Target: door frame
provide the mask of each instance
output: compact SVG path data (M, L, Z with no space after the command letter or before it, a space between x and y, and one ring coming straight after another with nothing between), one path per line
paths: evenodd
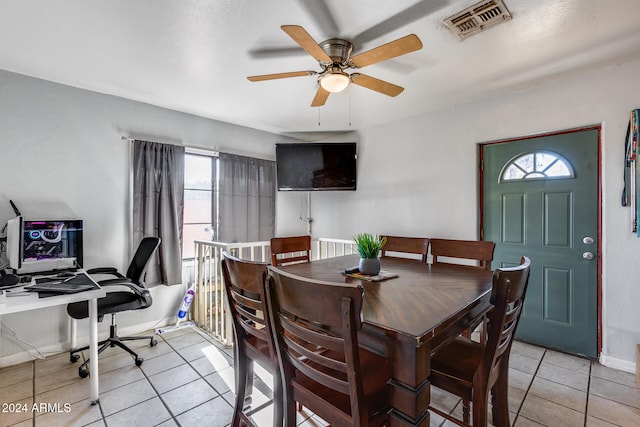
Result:
M478 162L479 184L479 233L480 239L484 239L484 167L484 148L490 145L514 142L520 142L532 139L549 136L554 136L590 130L595 130L598 132L597 153L597 249L597 325L597 357L600 357L602 350L602 126L601 124L550 132L478 143Z

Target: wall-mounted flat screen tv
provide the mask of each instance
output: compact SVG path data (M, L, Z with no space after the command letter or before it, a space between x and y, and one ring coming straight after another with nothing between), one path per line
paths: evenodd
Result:
M319 191L356 190L356 177L357 149L355 141L346 143L288 143L276 144L277 187L279 191Z

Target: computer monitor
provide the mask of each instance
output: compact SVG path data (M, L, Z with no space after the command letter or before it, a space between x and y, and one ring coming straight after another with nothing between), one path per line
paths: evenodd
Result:
M83 227L82 220L72 219L55 220L49 219L25 219L20 216L8 221L7 228L7 255L11 268L18 274L28 274L73 269L82 266L83 245L82 240Z

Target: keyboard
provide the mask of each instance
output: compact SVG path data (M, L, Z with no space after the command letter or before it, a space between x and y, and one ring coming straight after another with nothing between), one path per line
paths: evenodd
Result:
M68 293L75 293L95 289L96 287L90 284L79 284L60 282L49 282L47 283L37 283L33 285L29 285L24 287L24 289L30 291L45 292Z
M30 291L53 294L53 293L64 294L81 292L98 288L99 287L84 274L78 274L72 277L62 276L57 276L39 277L35 278L35 284L25 286L24 289Z

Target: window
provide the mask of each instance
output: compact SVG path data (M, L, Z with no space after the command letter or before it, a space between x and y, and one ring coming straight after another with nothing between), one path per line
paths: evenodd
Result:
M507 163L500 174L500 182L539 179L573 178L575 176L573 169L568 161L558 154L546 151L535 152L518 155Z
M194 256L194 240L210 241L241 242L261 241L273 237L275 222L275 162L267 160L235 155L227 153L214 153L193 149L193 151L185 153L183 231L183 239L182 254L183 260L192 260Z
M184 202L183 225L183 259L189 259L194 257L194 240L204 240L209 241L213 240L215 225L212 219L212 207L215 202L213 187L216 181L214 174L216 170L217 157L186 153L185 159Z

